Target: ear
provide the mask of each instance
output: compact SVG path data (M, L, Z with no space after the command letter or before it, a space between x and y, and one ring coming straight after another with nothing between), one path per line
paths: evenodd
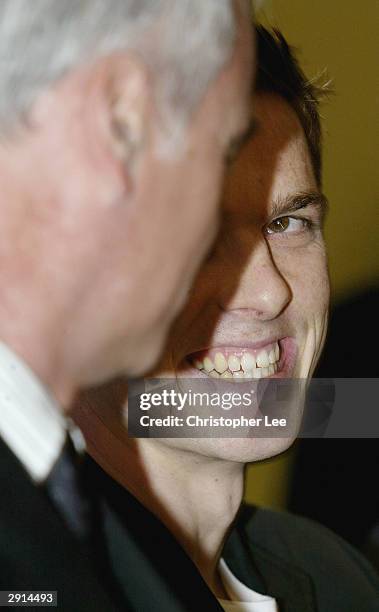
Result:
M130 56L115 58L110 77L108 81L107 103L108 121L111 150L125 165L131 175L134 173L137 163L149 140L152 104L152 86L149 80L146 67L138 60Z

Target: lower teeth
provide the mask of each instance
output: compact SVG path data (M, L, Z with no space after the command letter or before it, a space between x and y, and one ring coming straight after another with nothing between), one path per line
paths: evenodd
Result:
M255 368L254 370L245 372L243 370L235 371L226 370L224 373L220 374L215 370L208 372L202 368L201 370L202 372L213 378L232 379L242 380L245 379L256 379L265 378L273 375L277 372L278 368L278 363L270 364L270 367Z

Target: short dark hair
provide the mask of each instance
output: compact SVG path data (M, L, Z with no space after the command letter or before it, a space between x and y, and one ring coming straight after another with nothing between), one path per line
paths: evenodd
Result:
M286 100L296 113L303 128L309 148L316 179L320 187L322 182L322 135L319 108L320 100L327 92L327 86L322 87L307 79L296 58L293 51L286 41L282 33L276 29L269 30L261 26L256 26L257 54L257 74L255 86L255 91L276 94Z

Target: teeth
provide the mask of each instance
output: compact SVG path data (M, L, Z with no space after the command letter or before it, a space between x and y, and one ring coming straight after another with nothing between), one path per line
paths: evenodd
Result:
M231 353L228 358L220 351L216 353L212 360L208 355L203 359L195 358L192 363L197 369L207 373L211 378L224 378L249 379L266 377L274 375L278 370L278 366L280 358L280 348L277 341L270 350L263 349L256 356L249 352L244 352L241 357Z
M238 371L233 373L233 378L237 378L241 379L244 378L244 372L240 371Z
M253 369L246 372L245 373L245 378L252 379L257 379L262 377L261 370L262 369L257 368L253 368Z
M235 371L239 371L241 365L240 360L237 356L233 355L230 355L228 359L228 364L230 371L235 372Z
M232 373L227 370L228 371L226 371L222 374L221 374L220 378L231 378L233 377Z
M242 368L245 372L250 371L254 368L255 368L256 364L255 359L252 354L247 352L243 354L241 360L241 364Z
M211 372L213 369L214 371L214 365L212 361L209 357L205 357L203 364L206 372Z
M210 377L215 378L220 378L220 374L216 371L214 370L209 373L209 375Z
M243 371L241 369L240 371L234 372L233 371L232 378L236 383L243 383L245 379L245 375Z
M227 370L228 366L228 364L225 357L224 356L221 352L217 352L215 356L215 369L218 373L222 374L223 373Z
M257 358L257 366L260 368L266 368L270 365L269 358L268 354L266 350L262 350L258 355Z

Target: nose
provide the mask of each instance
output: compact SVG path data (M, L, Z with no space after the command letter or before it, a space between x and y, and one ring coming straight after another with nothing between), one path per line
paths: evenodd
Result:
M225 290L221 290L219 305L225 311L236 313L237 312L253 313L254 317L263 321L273 320L285 309L291 299L291 289L275 263L268 244L262 234L252 239L251 232L246 232L243 238L240 234L238 240L229 241L229 247L227 257L223 257L223 261L230 269L224 271L226 278L234 278L233 285L225 286Z

